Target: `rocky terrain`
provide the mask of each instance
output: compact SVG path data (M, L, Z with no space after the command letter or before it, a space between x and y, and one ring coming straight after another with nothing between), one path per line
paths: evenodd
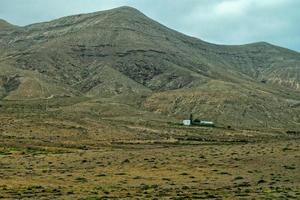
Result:
M134 8L122 7L111 10L70 16L47 22L21 27L12 25L0 19L0 199L78 199L83 200L114 199L300 199L299 159L300 119L300 53L262 42L235 46L217 45L184 35L154 21ZM184 126L180 123L192 113L196 119L214 121L215 127Z
M14 26L2 20L0 24L0 95L3 100L21 100L44 99L52 95L56 97L69 96L83 96L95 98L107 98L119 96L134 96L140 101L138 109L156 112L180 118L191 113L201 117L213 120L221 124L237 125L249 128L253 127L264 128L300 127L300 110L299 106L300 98L300 53L262 42L251 44L235 46L228 46L211 44L182 34L168 28L152 20L134 8L122 7L111 10L65 17L53 21L21 27Z

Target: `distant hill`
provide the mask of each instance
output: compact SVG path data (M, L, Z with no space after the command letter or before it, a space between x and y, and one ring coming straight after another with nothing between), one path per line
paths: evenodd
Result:
M149 18L134 8L128 7L121 7L115 9L88 14L82 14L62 18L48 22L35 24L23 27L14 28L6 22L0 20L0 97L7 100L44 99L52 95L56 97L63 96L87 96L93 98L105 98L130 95L140 99L139 109L144 109L177 117L180 119L192 112L197 116L215 121L219 124L238 126L250 128L257 127L300 127L300 53L262 42L252 44L233 46L211 44L196 38L190 37L168 28Z
M18 27L14 25L13 25L2 19L0 19L0 30L9 29L14 29Z

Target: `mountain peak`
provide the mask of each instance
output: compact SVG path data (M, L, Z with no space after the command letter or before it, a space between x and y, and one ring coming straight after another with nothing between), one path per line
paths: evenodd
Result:
M141 12L139 10L133 7L127 6L120 6L122 7L118 7L111 10L124 10L136 12L136 11Z
M140 14L145 15L142 12L137 9L133 7L127 6L120 6L122 7L118 7L106 10L99 11L92 13L87 13L87 15L93 15L112 13L121 13L136 14Z
M104 12L113 13L113 14L122 15L122 17L135 16L143 16L143 17L145 16L142 12L137 9L133 7L127 6L123 6L119 7L105 11ZM104 11L100 11L99 13L104 13L102 12Z

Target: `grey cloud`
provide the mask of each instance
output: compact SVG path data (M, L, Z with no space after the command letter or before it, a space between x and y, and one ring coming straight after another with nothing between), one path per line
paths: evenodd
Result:
M47 21L64 16L81 13L85 13L108 9L124 5L133 6L140 10L150 17L172 28L189 35L211 42L226 44L241 44L259 41L266 41L281 46L300 51L300 29L298 25L300 18L300 1L298 0L196 0L98 0L53 0L49 1L39 0L0 0L0 18L4 19L12 23L20 25L25 25L38 22Z

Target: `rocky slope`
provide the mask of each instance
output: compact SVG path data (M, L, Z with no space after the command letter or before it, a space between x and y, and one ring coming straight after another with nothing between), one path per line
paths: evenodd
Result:
M131 95L142 100L139 108L176 116L180 118L192 112L200 117L217 121L221 124L234 124L245 127L267 127L266 122L270 122L272 127L280 127L285 126L300 127L300 110L299 106L300 96L300 53L262 42L253 44L234 46L215 45L182 34L168 28L152 20L134 8L124 7L115 9L88 14L77 15L58 19L53 21L15 28L0 21L0 95L5 99L27 99L46 98L52 95L56 96L87 96L97 98L104 98L123 95Z

